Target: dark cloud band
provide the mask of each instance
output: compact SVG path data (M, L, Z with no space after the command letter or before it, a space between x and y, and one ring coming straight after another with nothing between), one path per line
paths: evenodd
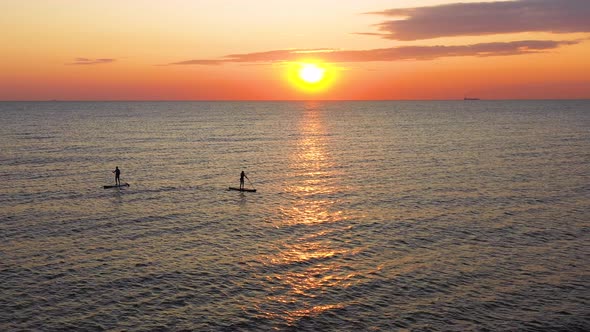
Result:
M176 62L169 65L216 65L226 63L266 63L296 61L308 58L310 53L313 53L315 58L328 62L364 62L387 61L418 60L430 60L444 57L471 56L481 57L515 55L538 53L557 48L563 45L579 44L579 41L526 40L525 40L523 41L482 43L469 45L447 46L404 46L388 48L365 50L349 50L319 49L312 52L308 50L277 50L262 52L228 55L220 59L201 59Z
M393 17L397 19L385 21L377 25L381 33L376 34L387 39L406 41L456 36L470 36L528 32L572 33L579 32L590 32L590 0L521 0L517 1L467 3L458 3L435 6L394 9L369 13Z

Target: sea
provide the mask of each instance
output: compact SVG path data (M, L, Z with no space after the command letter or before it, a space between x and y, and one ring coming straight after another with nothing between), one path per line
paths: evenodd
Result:
M589 331L590 326L590 100L490 101L451 101L130 102L0 102L0 331ZM257 192L228 191L239 184L241 170L247 175L245 186ZM114 184L114 167L121 169L121 181L130 187L103 189Z

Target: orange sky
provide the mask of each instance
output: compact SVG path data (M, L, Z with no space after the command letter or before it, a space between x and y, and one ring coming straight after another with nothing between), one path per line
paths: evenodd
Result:
M590 98L590 3L586 0L526 0L497 2L425 0L403 1L270 0L248 1L243 0L95 1L56 0L52 1L25 1L5 0L0 3L0 100L248 100L353 99L458 99L469 96L491 99ZM288 78L294 64L310 58L323 62L332 80L320 89L303 89Z

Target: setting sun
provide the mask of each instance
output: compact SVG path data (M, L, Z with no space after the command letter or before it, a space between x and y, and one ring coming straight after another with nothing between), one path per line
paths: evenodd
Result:
M292 85L300 91L313 94L324 93L332 88L333 88L339 68L331 64L316 59L298 62L293 62L288 65L287 76Z
M303 64L298 73L299 77L304 81L308 83L316 83L320 82L323 78L326 70L320 67L315 64Z

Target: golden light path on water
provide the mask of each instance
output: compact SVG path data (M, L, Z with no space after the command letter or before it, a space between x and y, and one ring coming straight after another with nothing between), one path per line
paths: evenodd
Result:
M339 175L335 173L331 154L326 149L327 135L316 103L309 101L298 125L299 137L296 143L296 152L291 155L288 166L299 180L285 187L285 192L297 198L293 206L281 207L281 212L284 217L277 226L281 227L286 225L307 227L306 235L300 237L294 242L281 244L281 250L276 256L267 257L269 265L282 266L301 265L303 269L289 269L286 273L273 275L269 281L280 289L287 288L286 292L268 296L266 301L282 304L273 307L289 308L280 312L272 311L264 313L267 318L281 319L293 327L300 319L316 316L331 310L344 308L347 304L338 302L326 304L325 298L320 303L313 300L329 294L332 289L348 287L356 273L346 272L337 260L331 260L334 256L353 255L353 250L340 248L334 244L335 233L345 230L351 226L321 227L327 223L338 223L348 219L342 210L330 210L335 203L333 196L339 189L336 180Z

